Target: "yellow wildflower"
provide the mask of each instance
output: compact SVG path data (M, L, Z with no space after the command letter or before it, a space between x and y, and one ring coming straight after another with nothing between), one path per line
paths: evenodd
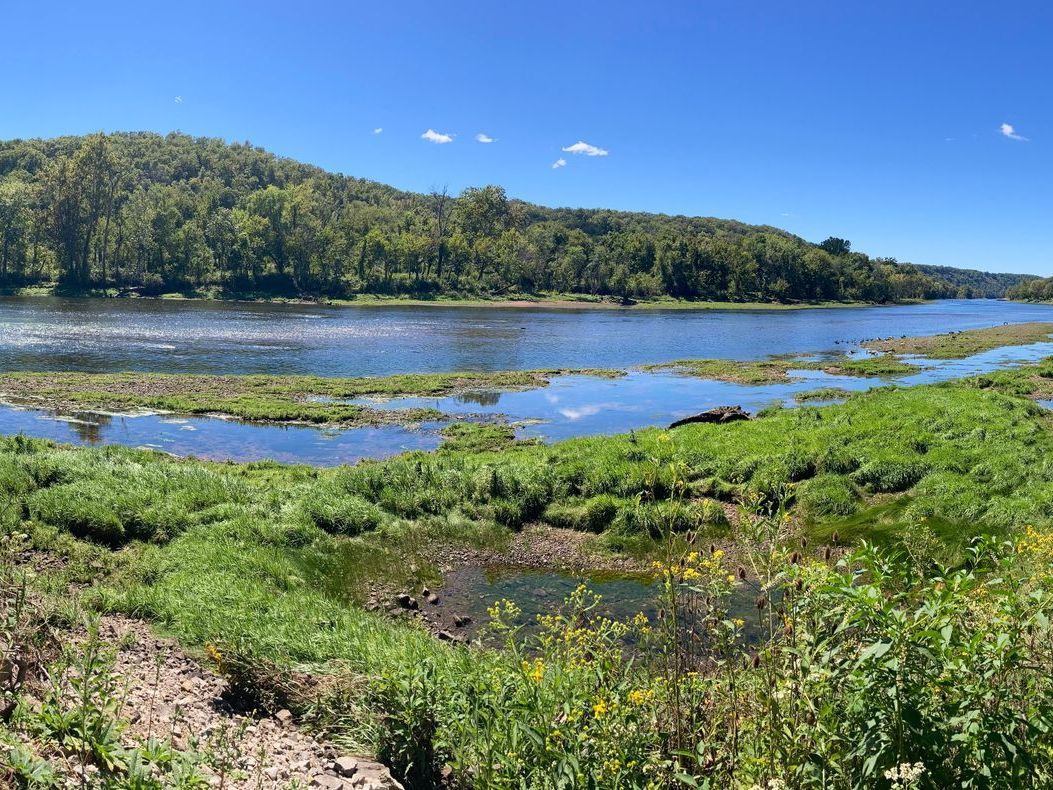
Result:
M600 699L593 707L594 718L599 719L603 717L607 713L608 709L607 703L604 700Z

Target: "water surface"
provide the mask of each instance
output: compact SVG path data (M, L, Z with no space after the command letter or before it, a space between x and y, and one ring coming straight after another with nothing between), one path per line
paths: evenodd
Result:
M20 297L0 299L0 370L158 371L163 372L309 374L327 376L386 375L394 373L588 367L620 368L692 357L754 359L776 354L834 351L869 339L894 335L926 335L1013 322L1053 321L1053 306L986 300L950 300L908 306L831 308L781 311L564 309L412 306L334 307L249 303Z

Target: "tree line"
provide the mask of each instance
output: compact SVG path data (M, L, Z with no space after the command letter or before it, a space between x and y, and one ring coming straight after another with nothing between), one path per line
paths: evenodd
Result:
M888 258L871 258L837 237L816 245L776 228L715 219L587 209L552 209L509 198L500 186L470 188L455 196L444 190L426 194L404 192L380 183L337 174L274 155L254 146L179 134L123 133L0 142L0 284L8 287L55 282L72 289L117 288L149 294L210 289L236 294L347 296L362 293L428 296L443 294L494 296L539 292L587 294L632 299L656 297L742 301L856 300L874 302L970 295L949 270L937 274Z
M1010 299L1021 301L1048 302L1053 301L1053 278L1045 278L1031 277L1020 281L1008 289L1006 295Z

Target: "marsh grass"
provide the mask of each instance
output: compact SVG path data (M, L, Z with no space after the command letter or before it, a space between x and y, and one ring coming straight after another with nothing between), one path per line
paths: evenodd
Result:
M863 347L885 354L910 354L936 359L960 359L1000 347L1032 344L1042 342L1048 342L1053 331L1053 323L1043 322L1031 322L1005 325L926 336L893 338L864 342Z
M893 768L920 760L939 782L956 782L977 769L1013 782L1052 756L1042 731L1027 724L1048 717L1049 667L1045 543L1025 554L976 547L981 532L1013 537L1053 519L1053 443L1043 411L1026 400L970 385L871 390L839 406L779 411L763 419L489 451L452 448L328 471L271 464L210 464L120 448L70 449L19 437L0 439L0 485L9 504L7 529L24 528L32 549L56 561L40 585L79 586L90 609L146 617L190 646L214 646L232 680L288 705L310 725L348 745L381 754L419 788L447 766L464 785L485 775L488 787L543 787L595 777L597 787L747 786L777 780L803 787L875 786ZM417 628L353 606L377 579L417 585L437 578L428 558L432 541L487 543L536 520L600 533L604 546L653 551L670 594L662 622L613 623L597 618L585 591L547 623L542 642L493 652L447 646ZM722 602L732 585L756 590L758 623L769 633L760 650L743 653ZM676 636L679 606L708 622L693 647ZM624 652L626 628L654 641L650 663ZM704 543L736 544L749 559L740 570ZM292 671L320 679L311 693L286 683ZM884 546L850 558L847 546L865 540ZM749 506L737 524L723 514L731 501ZM901 675L885 664L894 656L904 664ZM994 737L1011 732L1014 752ZM792 548L803 533L811 550Z

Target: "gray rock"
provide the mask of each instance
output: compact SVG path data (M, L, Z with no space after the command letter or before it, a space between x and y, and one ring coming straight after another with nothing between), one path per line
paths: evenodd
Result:
M351 756L340 756L334 762L334 770L340 775L346 777L350 777L355 775L359 767L359 763L357 759Z

